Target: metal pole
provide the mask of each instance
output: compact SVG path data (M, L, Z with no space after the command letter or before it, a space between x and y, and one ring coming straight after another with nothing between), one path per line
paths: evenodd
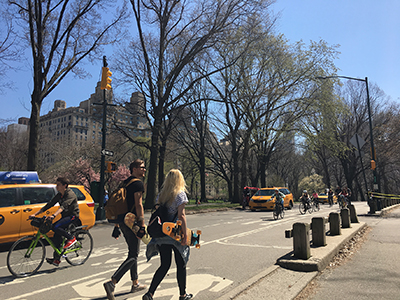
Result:
M370 134L371 154L371 158L375 163L375 167L373 170L373 183L371 191L375 192L379 192L379 187L377 183L376 159L376 155L374 146L373 137L372 115L371 113L370 100L368 83L368 79L369 78L365 77L366 88L367 96L367 101L369 120ZM374 201L373 202L374 207L376 204L376 210L380 211L381 209L381 204L379 199L378 199Z
M107 110L106 93L106 89L104 89L103 92L103 104L102 102L103 110L102 135L101 161L100 176L100 181L99 202L99 206L96 212L96 219L99 220L104 220L105 218L104 203L104 186L105 164L105 150L106 142L107 120ZM107 65L106 56L103 56L103 67L107 67Z
M359 154L360 160L363 176L364 181L365 185L366 191L368 191L368 186L365 174L365 170L364 170L362 157L361 152L358 136L358 134L356 134L357 149Z

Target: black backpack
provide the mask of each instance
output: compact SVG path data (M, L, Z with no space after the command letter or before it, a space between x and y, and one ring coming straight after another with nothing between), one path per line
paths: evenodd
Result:
M178 213L175 214L171 220L171 218L168 212L168 208L164 205L158 204L156 204L153 209L152 212L147 229L148 234L153 238L157 238L165 236L165 235L162 230L162 224L165 222L173 222L176 220L177 216Z

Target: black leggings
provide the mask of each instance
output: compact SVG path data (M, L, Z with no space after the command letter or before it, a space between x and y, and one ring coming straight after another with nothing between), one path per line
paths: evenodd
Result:
M180 294L181 295L186 295L186 265L181 255L177 249L172 245L160 245L159 248L161 264L157 270L154 275L150 286L149 291L154 296L155 291L159 285L166 275L171 265L172 255L172 249L174 252L175 260L177 267L177 278Z

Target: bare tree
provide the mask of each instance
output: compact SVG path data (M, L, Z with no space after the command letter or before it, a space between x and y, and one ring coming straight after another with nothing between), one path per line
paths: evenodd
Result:
M159 157L159 145L163 119L171 106L180 101L183 95L189 91L194 84L214 70L201 75L193 81L187 81L185 74L195 67L194 63L197 57L206 54L206 50L216 46L221 42L224 35L243 24L245 17L265 8L272 1L266 0L205 0L193 1L169 0L157 1L131 0L138 33L138 37L131 43L130 48L122 50L118 63L120 71L124 74L124 82L132 85L142 93L148 102L152 132L151 144L150 149L151 153L148 177L148 190L145 204L146 208L152 207L155 197L155 189L157 178L157 165Z
M88 75L83 69L77 66L85 59L94 60L103 45L110 44L123 37L117 25L126 19L125 6L117 10L111 21L102 22L102 16L110 17L110 7L113 1L107 0L61 0L57 1L49 0L36 1L30 0L7 0L12 9L12 15L21 28L21 36L26 39L30 47L32 55L33 87L31 98L32 109L30 119L29 147L28 156L28 170L33 170L37 168L39 124L41 106L43 101L71 71L81 78Z
M2 71L0 74L0 92L1 94L5 93L5 90L13 87L13 83L7 80L7 72L16 68L11 63L16 61L20 58L19 51L18 43L16 40L13 23L9 15L2 13L0 16L0 25L2 29L0 32L0 63L2 67Z

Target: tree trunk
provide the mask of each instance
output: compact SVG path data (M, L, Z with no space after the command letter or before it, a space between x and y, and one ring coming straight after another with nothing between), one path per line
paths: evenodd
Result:
M241 193L239 191L239 156L237 151L234 151L232 158L233 158L233 165L234 163L233 170L233 196L232 203L240 203L241 201L240 197Z
M158 172L158 189L160 192L165 178L164 173L165 158L166 148L166 141L165 137L162 141L162 145L160 147L159 153Z
M156 193L156 188L155 190L157 180L157 176L159 149L159 140L161 124L161 119L157 120L157 118L154 122L154 126L152 129L152 133L150 151L150 159L148 176L146 196L146 200L144 206L145 209L152 209L155 203Z
M265 173L266 169L266 163L262 160L260 163L259 169L260 177L260 186L261 188L265 188L266 186L266 177Z
M41 107L40 103L39 96L34 92L31 97L32 110L31 113L30 122L29 139L28 158L27 171L36 171L37 169L38 154L39 134L40 108Z

